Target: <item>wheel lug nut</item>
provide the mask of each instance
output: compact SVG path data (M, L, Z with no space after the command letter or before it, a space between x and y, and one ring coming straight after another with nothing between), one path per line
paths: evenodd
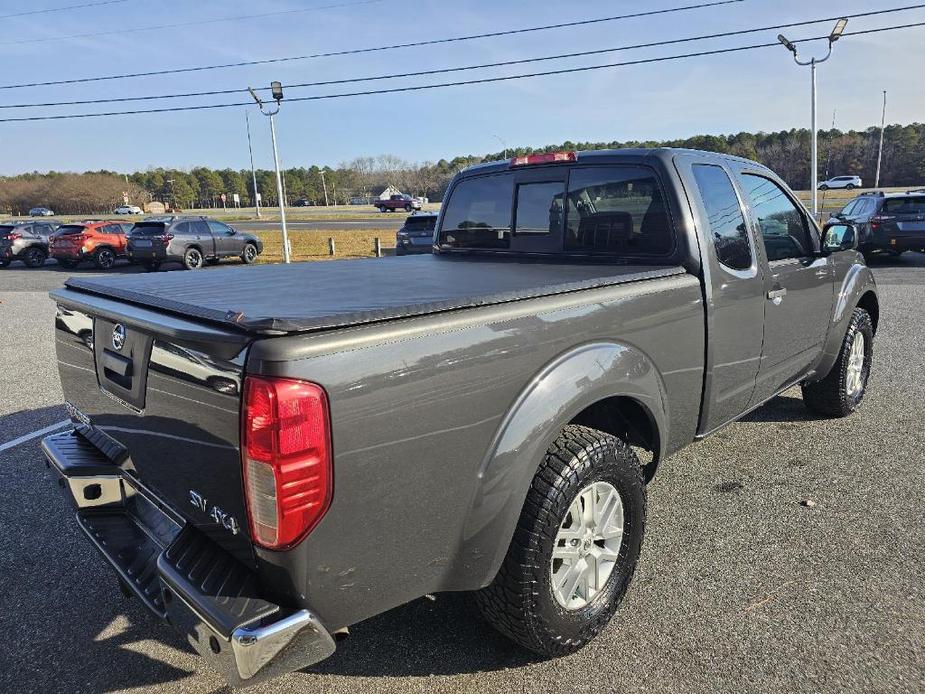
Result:
M579 540L577 539L572 539L570 542L571 546L573 547L577 547L579 544Z

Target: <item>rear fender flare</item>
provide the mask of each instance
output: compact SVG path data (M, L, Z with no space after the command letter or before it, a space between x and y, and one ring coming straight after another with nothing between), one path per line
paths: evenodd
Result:
M607 398L617 396L631 398L646 410L658 434L659 450L654 452L657 459L662 456L667 435L668 412L666 391L661 375L650 358L636 347L620 342L597 342L580 346L561 355L544 367L521 392L503 419L482 462L469 513L463 524L463 531L456 559L447 575L447 589L467 590L486 585L494 578L507 551L530 484L548 448L566 425L585 409Z

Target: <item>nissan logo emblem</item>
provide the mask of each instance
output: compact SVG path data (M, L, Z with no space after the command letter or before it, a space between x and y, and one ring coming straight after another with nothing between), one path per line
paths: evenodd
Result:
M125 343L126 337L126 330L122 324L116 324L113 329L112 336L112 345L114 349L121 351Z

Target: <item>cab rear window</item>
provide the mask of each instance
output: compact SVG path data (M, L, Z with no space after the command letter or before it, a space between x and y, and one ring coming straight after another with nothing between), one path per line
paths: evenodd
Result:
M573 166L553 180L534 180L517 177L531 174L516 171L464 179L455 186L447 203L439 236L439 246L446 248L513 250L531 252L564 252L584 255L643 256L666 255L674 249L674 235L659 183L653 171L645 167L620 165Z

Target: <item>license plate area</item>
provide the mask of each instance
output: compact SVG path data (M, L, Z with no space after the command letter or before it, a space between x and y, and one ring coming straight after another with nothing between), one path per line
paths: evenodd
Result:
M148 366L154 337L134 328L100 318L94 318L94 353L98 382L102 391L114 396L120 401L137 411L144 410Z
M131 244L133 248L152 248L152 241L148 240L133 240Z

